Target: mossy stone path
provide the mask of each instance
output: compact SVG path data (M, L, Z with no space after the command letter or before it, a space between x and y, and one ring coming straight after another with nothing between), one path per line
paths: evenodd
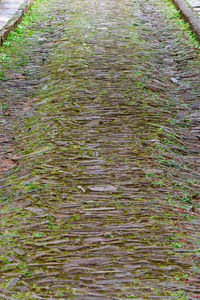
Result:
M199 97L199 55L197 49L177 17L176 11L167 1L147 0L132 1L128 0L51 0L36 3L19 27L10 36L1 50L0 93L2 104L2 112L0 141L3 146L1 151L2 173L1 185L0 294L0 299L129 299L197 299L200 293L199 250L199 119L200 102Z

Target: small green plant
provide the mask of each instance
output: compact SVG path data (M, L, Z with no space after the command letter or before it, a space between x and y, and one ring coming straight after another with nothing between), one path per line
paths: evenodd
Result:
M153 182L153 184L159 186L163 186L164 184L164 182L160 180L161 181L157 181Z
M150 177L156 175L154 173L146 172L145 175L146 177Z
M33 235L33 237L40 237L44 236L44 233L42 232L34 232Z
M172 242L171 245L172 247L177 248L181 248L183 244L178 242Z

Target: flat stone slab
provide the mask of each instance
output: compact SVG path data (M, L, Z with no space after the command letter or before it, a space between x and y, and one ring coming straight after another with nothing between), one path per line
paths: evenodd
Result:
M192 10L194 10L194 11L199 18L200 18L200 1L198 0L188 0L189 5L191 6Z
M191 5L191 7L195 8L196 7L200 7L200 3L199 0L188 0L189 5Z
M172 1L176 6L178 10L180 10L181 13L183 17L190 25L192 30L196 35L197 38L200 42L200 1L198 0L172 0Z
M33 0L0 0L0 44L1 46L2 42L7 36L11 30L13 30L16 25L21 22L22 16L28 9Z
M4 1L0 1L0 29L1 29L6 25L10 18L12 18L14 14L15 14L22 4L23 4L24 0L2 0Z

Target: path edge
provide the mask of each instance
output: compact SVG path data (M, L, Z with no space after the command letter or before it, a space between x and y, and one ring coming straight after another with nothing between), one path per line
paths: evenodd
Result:
M180 12L183 19L189 23L193 32L195 33L198 40L199 42L200 40L200 19L197 17L195 13L184 0L171 0L172 2ZM26 0L18 9L17 11L4 27L0 30L0 45L2 45L3 41L7 38L8 34L16 27L16 25L20 23L24 14L28 11L31 5L32 3L33 5L34 0Z
M190 8L189 4L187 4L185 0L171 0L172 2L180 12L183 19L190 24L191 30L196 34L196 38L200 43L200 20L192 8Z
M28 12L29 9L32 4L33 4L34 0L27 0L23 3L22 3L15 13L7 23L7 24L3 26L0 30L0 45L1 47L3 42L7 37L8 35L22 20L23 15Z

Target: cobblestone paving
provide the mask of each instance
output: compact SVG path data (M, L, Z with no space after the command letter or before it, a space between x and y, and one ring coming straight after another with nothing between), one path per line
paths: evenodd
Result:
M7 41L1 51L1 80L2 120L0 141L3 145L1 153L2 172L1 187L1 226L0 259L2 265L0 280L0 299L7 299L174 299L197 299L200 293L199 256L199 119L200 100L199 85L199 55L177 19L175 10L164 1L98 0L60 0L38 3Z

